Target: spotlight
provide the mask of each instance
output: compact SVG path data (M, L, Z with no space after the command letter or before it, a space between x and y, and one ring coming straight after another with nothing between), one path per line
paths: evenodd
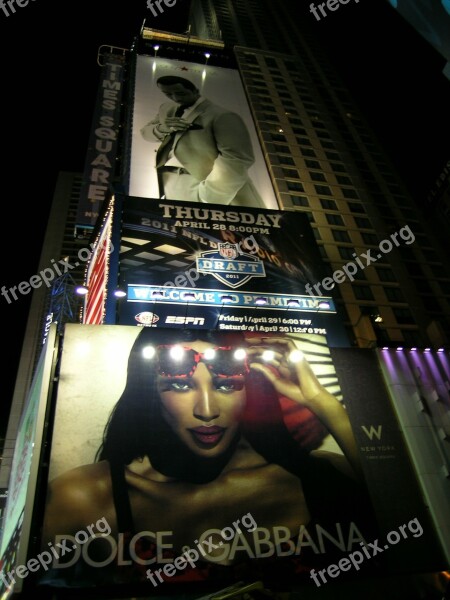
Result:
M428 347L424 349L424 352L431 352L431 348Z
M382 347L382 350L388 350L389 348L385 346L386 347Z
M410 350L410 352L412 352L417 351L417 347L412 347Z
M184 294L183 297L184 300L195 300L196 298L195 294L191 292L188 292Z
M397 346L397 351L402 351L403 349L403 347L399 346L398 348Z
M171 358L173 358L175 360L181 360L181 357L182 359L184 353L184 349L180 346L175 346L171 348L170 353Z
M204 355L205 359L209 360L213 360L215 358L216 352L213 348L209 348L205 350Z
M118 298L122 298L126 296L127 295L125 291L119 288L117 288L114 292L114 296Z
M152 359L155 355L156 351L154 347L152 346L147 346L143 348L142 353L143 357L146 359Z
M318 308L321 309L329 309L330 307L330 303L327 301L320 301L318 305Z
M304 357L304 355L302 351L300 350L293 350L289 355L289 361L293 363L297 363L301 361Z
M255 304L258 305L263 305L267 304L267 298L263 297L257 297L255 300Z
M88 290L89 291L87 287L83 285L76 287L75 292L79 295L84 295L88 294Z
M270 350L265 350L262 355L262 359L267 362L270 361L272 361L274 359L275 355L274 351Z
M444 348L440 348L436 351L440 353L441 353L445 351L445 349Z
M299 306L299 301L294 299L290 299L287 301L287 305L290 307Z
M156 291L152 292L152 298L156 299L159 298L164 298L164 292L160 291Z
M247 354L245 350L246 349L240 348L238 350L237 348L233 355L236 360L244 360Z
M228 303L233 301L233 300L232 296L228 295L222 295L221 297L222 303Z

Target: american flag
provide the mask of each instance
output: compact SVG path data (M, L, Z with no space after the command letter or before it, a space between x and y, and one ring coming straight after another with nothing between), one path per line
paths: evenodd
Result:
M107 290L108 276L111 221L111 212L105 221L103 229L95 245L91 256L87 274L86 285L88 289L88 293L85 299L85 305L83 317L83 324L103 324Z

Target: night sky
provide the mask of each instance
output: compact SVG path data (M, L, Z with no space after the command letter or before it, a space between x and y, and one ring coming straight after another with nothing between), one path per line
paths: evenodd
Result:
M36 272L45 228L57 174L59 170L82 171L98 84L99 70L96 61L98 47L103 44L129 48L146 17L146 26L180 32L186 28L188 0L180 0L156 19L146 7L146 0L133 0L134 8L128 0L95 0L93 4L30 0L28 5L7 16L0 11L2 152L1 191L3 235L1 241L1 284L8 288L30 278ZM441 74L446 61L383 0L366 0L341 6L339 11L318 22L309 12L309 2L293 2L317 37L330 52L333 62L416 200L421 201L449 157L450 111L450 82ZM0 431L5 431L8 408L13 389L30 300L29 296L22 296L10 305L0 296L4 348L2 366L3 391L1 400Z

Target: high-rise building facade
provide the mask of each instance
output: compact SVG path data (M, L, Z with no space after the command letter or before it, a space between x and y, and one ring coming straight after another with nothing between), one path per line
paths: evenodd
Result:
M450 341L449 294L450 274L443 249L435 240L431 223L424 223L420 211L400 179L372 130L318 42L302 22L290 18L289 3L247 2L236 0L196 0L192 3L191 20L194 32L206 37L221 37L227 45L235 46L241 73L253 111L281 207L285 210L303 211L308 214L323 258L333 271L369 252L375 259L367 269L358 268L354 281L347 280L331 291L343 310L350 337L360 348L372 345L443 346ZM378 245L407 225L414 234L414 243L401 244L385 254L379 252Z

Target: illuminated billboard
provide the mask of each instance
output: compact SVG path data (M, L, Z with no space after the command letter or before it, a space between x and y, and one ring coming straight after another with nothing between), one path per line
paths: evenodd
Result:
M134 595L171 594L216 590L240 581L262 580L266 587L283 585L288 590L307 585L331 585L338 571L341 581L398 572L439 570L443 566L441 551L421 497L380 372L376 354L366 350L329 347L321 336L181 329L162 329L68 324L66 328L57 395L49 471L49 486L41 547L65 548L40 575L41 586L120 591L133 589ZM329 575L329 565L338 563L346 567ZM317 573L324 569L325 583Z
M132 123L131 157L129 195L155 199L162 198L174 200L276 209L278 206L238 70L145 56L137 56L134 109Z
M46 344L43 348L26 401L18 429L8 485L6 505L2 520L2 528L0 542L0 598L4 600L14 593L22 591L23 580L29 573L19 568L26 563L32 515L40 458L41 446L50 382L56 336L56 324L52 324L47 335Z
M328 336L331 345L349 345L332 297L312 296L306 292L306 285L321 281L326 273L307 216L297 212L272 211L249 208L194 204L162 200L150 203L144 198L124 197L121 221L120 286L128 292L118 308L119 324L164 327L187 326L227 330L305 333Z

